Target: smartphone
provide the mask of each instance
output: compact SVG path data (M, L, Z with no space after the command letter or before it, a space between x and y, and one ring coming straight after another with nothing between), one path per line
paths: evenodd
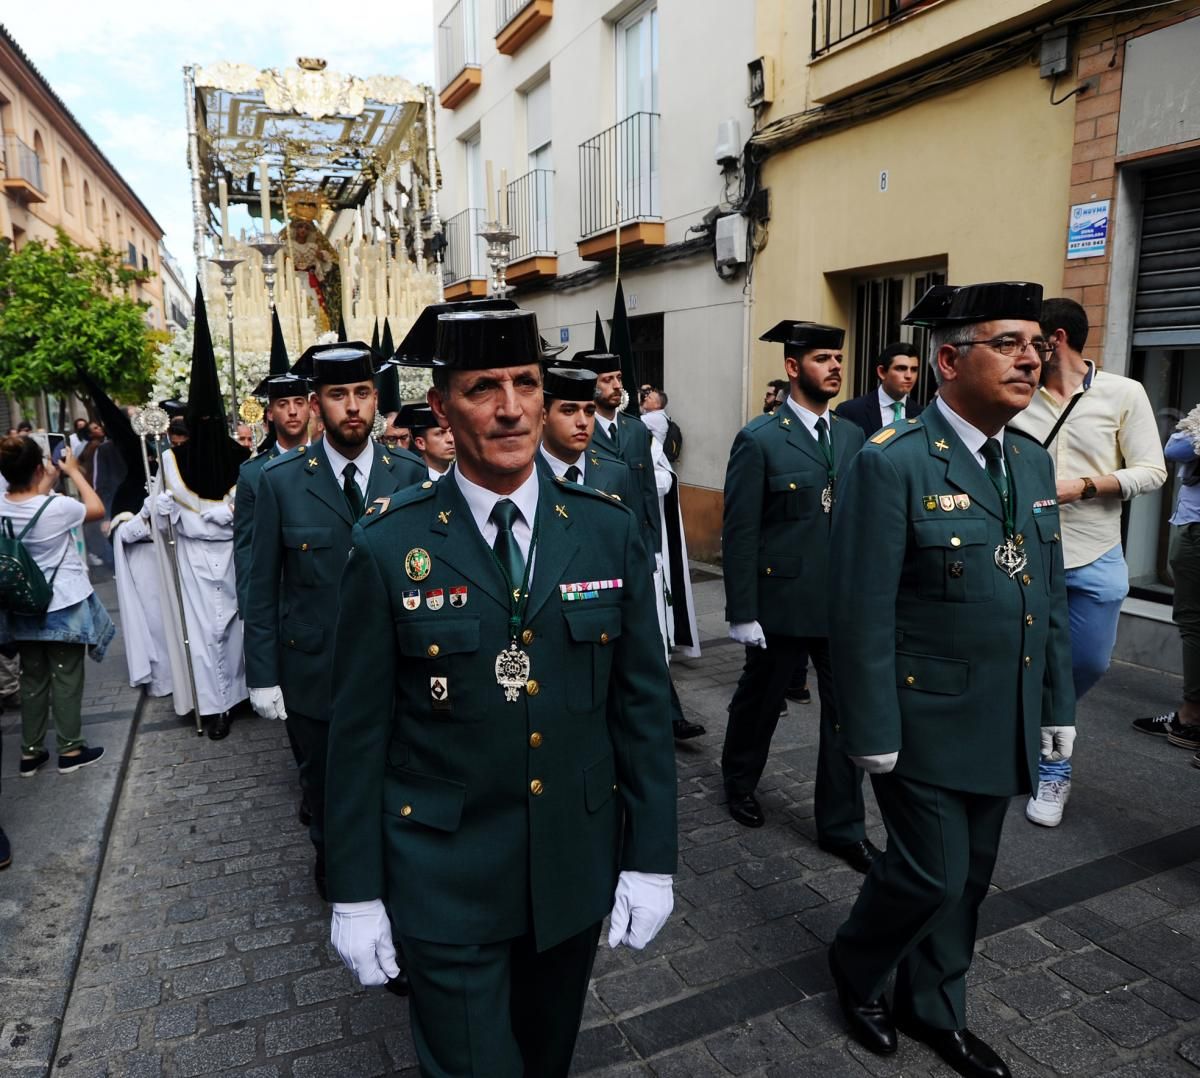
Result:
M63 448L65 444L65 435L57 433L33 432L28 436L41 447L44 458L56 463L61 457Z

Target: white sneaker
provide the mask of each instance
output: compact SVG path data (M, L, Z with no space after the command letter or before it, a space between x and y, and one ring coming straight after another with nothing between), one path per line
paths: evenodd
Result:
M1026 808L1026 816L1029 821L1042 826L1051 827L1057 826L1061 822L1064 809L1070 794L1070 779L1058 779L1046 781L1040 781L1036 796L1029 799Z

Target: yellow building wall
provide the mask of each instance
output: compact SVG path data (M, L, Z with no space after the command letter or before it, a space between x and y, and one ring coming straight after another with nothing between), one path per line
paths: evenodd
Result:
M751 415L757 411L762 385L783 374L781 349L757 341L758 336L781 318L795 318L851 326L854 279L881 270L944 260L952 284L989 280L1041 281L1050 296L1060 290L1068 215L1074 108L1049 105L1050 81L1039 78L1036 66L1025 65L969 87L779 153L765 162L761 183L772 192L767 246L758 253L754 271ZM794 107L802 96L803 64L778 74L782 99ZM804 43L803 30L784 4L775 27L796 45ZM888 191L879 191L882 170L888 173ZM807 59L808 48L789 50ZM852 372L847 368L846 391L852 385ZM785 114L777 105L768 119Z

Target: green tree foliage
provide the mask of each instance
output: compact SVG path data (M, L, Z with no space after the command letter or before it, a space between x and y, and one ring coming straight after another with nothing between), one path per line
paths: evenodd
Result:
M32 240L15 253L9 244L0 242L0 388L13 397L26 398L46 391L63 397L82 394L77 368L84 367L109 394L119 399L142 400L148 391L155 361L155 344L165 336L148 325L143 314L149 305L130 296L132 286L153 276L150 272L122 265L119 253L104 245L99 250L80 247L59 229L55 245Z

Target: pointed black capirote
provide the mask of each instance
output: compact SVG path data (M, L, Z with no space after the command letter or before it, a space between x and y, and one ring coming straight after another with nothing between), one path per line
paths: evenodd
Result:
M622 285L618 278L616 289L610 339L609 351L621 357L622 383L628 395L628 404L625 410L627 414L637 417L640 415L638 390L640 382L634 359L631 336Z
M272 328L269 376L275 376L288 373L290 365L282 330L277 311L272 310Z

